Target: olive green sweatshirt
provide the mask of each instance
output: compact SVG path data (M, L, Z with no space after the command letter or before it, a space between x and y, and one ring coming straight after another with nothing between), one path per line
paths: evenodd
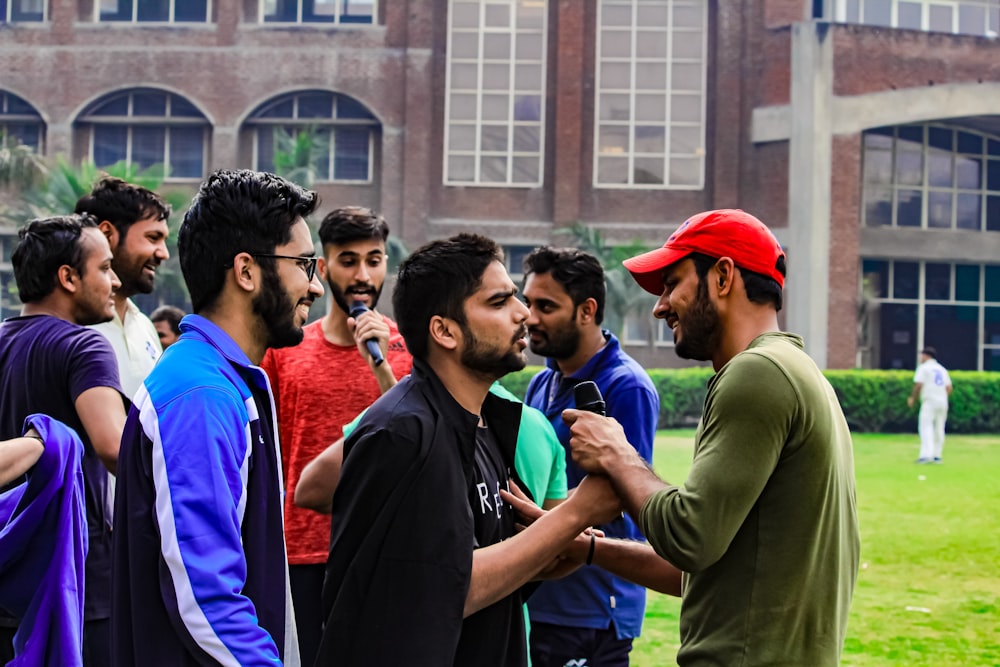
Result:
M735 356L711 380L696 437L692 469L682 487L669 487L649 497L640 514L640 526L656 552L685 572L680 623L681 645L677 658L679 665L742 667L763 665L838 666L859 562L859 541L851 435L835 393L814 362L804 352L800 336L772 332L756 338L745 351Z

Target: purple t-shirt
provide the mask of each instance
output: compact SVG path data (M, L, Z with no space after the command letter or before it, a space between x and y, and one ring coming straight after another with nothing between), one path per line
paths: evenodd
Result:
M106 514L104 499L107 487L107 472L96 453L76 412L75 401L86 390L96 387L112 387L120 392L117 362L111 345L100 332L48 315L9 318L0 324L0 440L19 436L25 419L29 414L40 413L61 421L77 432L86 447L82 462L89 541L89 552L86 562L85 621L110 617L111 559L111 520Z

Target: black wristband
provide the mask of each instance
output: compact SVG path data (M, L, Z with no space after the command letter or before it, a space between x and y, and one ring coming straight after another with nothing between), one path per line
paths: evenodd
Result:
M590 543L588 553L585 562L588 566L592 564L595 550L595 534L591 531L590 538Z

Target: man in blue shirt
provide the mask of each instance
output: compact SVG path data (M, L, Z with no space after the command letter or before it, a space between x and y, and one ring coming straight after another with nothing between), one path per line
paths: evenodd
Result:
M305 219L319 203L316 195L270 173L218 170L201 186L179 230L177 251L195 313L182 319L180 340L170 347L137 391L122 437L114 523L113 638L113 665L170 666L204 664L242 666L300 664L291 602L282 519L281 467L274 402L266 373L259 366L267 349L299 344L311 304L324 293L317 275L314 244Z
M605 275L597 258L578 250L543 247L532 252L524 261L525 283L523 294L530 313L527 323L531 351L548 358L547 367L531 380L524 403L543 411L551 421L563 446L569 451L570 432L561 419L562 410L574 407L574 387L585 380L596 382L607 404L607 415L621 423L630 441L648 463L651 459L660 401L652 382L640 365L622 350L617 337L601 328L605 298ZM534 667L562 667L567 664L590 665L628 665L633 638L640 634L645 607L645 589L594 566L585 566L563 579L543 583L528 602L531 619L531 657ZM642 534L629 517L623 517L600 527L609 537L643 540ZM571 490L587 475L567 456L567 482Z

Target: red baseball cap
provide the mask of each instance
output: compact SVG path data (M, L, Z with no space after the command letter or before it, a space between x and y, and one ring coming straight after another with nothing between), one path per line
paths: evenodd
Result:
M659 297L663 291L662 271L666 268L693 253L698 253L717 258L730 257L737 267L773 278L783 289L785 276L777 269L778 259L784 257L784 252L772 232L757 218L741 210L735 209L722 209L700 213L688 219L669 237L663 247L623 261L624 266L643 289Z

